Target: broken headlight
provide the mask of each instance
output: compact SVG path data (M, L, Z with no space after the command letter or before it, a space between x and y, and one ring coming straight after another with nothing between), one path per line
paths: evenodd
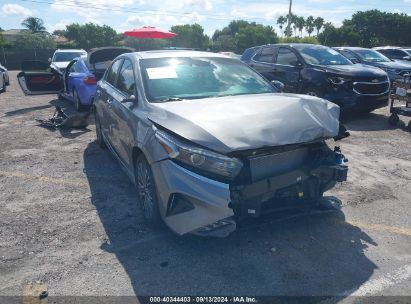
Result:
M155 136L159 142L171 159L195 169L194 171L201 171L207 173L204 175L219 176L228 179L234 179L239 173L243 165L240 159L230 157L208 150L195 146L192 144L177 138L163 131L157 129Z
M344 77L333 76L328 78L330 82L334 85L343 85L345 83L350 81L350 79L342 78Z

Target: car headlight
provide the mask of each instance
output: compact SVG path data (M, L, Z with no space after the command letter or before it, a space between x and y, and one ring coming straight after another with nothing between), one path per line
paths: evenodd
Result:
M220 176L232 180L238 175L243 165L240 159L230 157L201 148L179 139L163 131L157 129L155 135L156 138L167 153L171 159L194 168L194 171L199 171L210 174L205 175Z
M334 76L328 78L331 83L335 85L342 85L350 80L342 77Z

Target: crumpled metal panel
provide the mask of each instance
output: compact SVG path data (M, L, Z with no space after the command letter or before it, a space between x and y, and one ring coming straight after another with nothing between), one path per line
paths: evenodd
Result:
M221 153L226 153L237 151L310 142L320 139L332 138L338 134L340 107L326 100L306 95L288 94L260 94L256 95L228 96L224 97L151 104L153 108L149 115L150 120L179 135L198 144Z

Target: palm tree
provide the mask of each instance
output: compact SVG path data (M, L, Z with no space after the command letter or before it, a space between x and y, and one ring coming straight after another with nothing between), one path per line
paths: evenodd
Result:
M33 33L44 32L46 31L46 28L44 26L44 22L42 19L35 17L27 17L26 20L25 18L21 24L21 25L25 27L30 31Z
M279 16L277 20L277 24L278 24L280 29L283 30L284 23L285 25L287 22L287 18L284 16ZM284 31L283 34L284 36Z
M298 16L294 14L291 14L291 22L293 27L295 38L297 35L297 22Z
M317 17L314 21L314 25L317 31L317 37L319 33L324 24L324 19L321 17Z
M295 24L296 22L296 27L297 27L300 33L301 38L302 36L302 32L304 28L305 24L305 20L304 17L300 16L298 16L297 18L296 16Z
M312 32L314 31L314 17L312 16L308 16L310 17L307 17L305 24L306 30L310 38Z

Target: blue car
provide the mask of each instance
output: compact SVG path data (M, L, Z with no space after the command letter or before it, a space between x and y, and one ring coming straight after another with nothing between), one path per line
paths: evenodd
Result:
M48 63L34 60L24 60L22 63L22 71L17 74L18 81L23 91L27 95L58 94L59 99L64 99L73 102L77 111L81 111L89 109L93 102L96 90L96 84L102 77L114 58L122 54L135 51L131 48L117 47L105 47L93 49L85 56L78 57L72 60L64 71L58 69Z
M58 94L59 98L65 99L73 102L77 111L88 110L92 104L96 90L96 84L102 77L114 58L124 53L132 52L134 50L130 48L108 47L103 48L97 48L90 51L87 56L83 56L73 59L68 65L63 74L63 88L62 92Z

